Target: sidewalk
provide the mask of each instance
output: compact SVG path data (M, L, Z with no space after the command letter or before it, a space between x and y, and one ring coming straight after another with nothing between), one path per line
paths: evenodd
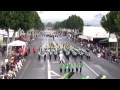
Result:
M112 63L114 64L119 67L120 67L120 61L119 63L115 64L117 63ZM94 55L92 51L90 51L91 55L93 55L97 57L97 55ZM70 38L69 40L74 43L76 44L78 43L76 43ZM107 59L101 57L102 59L107 60ZM81 48L85 49L87 48L83 47ZM110 60L109 62L111 63Z

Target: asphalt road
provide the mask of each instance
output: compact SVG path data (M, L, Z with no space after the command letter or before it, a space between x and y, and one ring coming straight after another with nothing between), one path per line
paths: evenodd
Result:
M55 40L49 37L45 37L41 36L39 38L32 43L30 47L31 47L31 51L30 55L26 57L27 61L24 64L22 68L17 74L16 79L58 79L62 77L65 73L65 72L60 73L59 61L58 57L56 61L55 60L53 56L51 61L49 60L48 51L47 54L47 59L45 62L43 59L43 55L40 61L38 61L37 57L37 53L35 54L32 53L32 49L34 46L38 48L41 46L42 46L42 48L50 43L57 43L61 45L63 45L63 43L66 43L70 45L77 46L72 40L68 39L65 37L60 37L60 36L55 38ZM82 73L76 72L75 70L75 74L74 74L71 79L78 79L82 76L89 76L91 80L92 79L96 78L99 74L103 74L107 76L107 79L120 79L120 67L118 65L111 63L105 59L99 58L93 54L91 52L91 60L89 61L84 58L83 63L84 64L83 66ZM64 55L64 61L65 59L66 63L79 63L80 61L80 57L77 57L76 61L71 55L69 61Z

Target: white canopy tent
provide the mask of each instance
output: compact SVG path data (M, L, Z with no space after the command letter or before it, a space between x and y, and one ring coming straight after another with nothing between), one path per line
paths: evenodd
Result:
M19 40L15 40L17 41L14 41L8 44L7 46L7 57L9 52L8 51L9 51L9 47L12 46L22 46L23 50L24 53L26 46L27 43Z

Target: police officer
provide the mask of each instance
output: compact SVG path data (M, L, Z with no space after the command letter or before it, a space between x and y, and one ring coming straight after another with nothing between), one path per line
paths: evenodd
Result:
M4 75L5 71L5 67L6 66L2 65L1 66L2 75Z

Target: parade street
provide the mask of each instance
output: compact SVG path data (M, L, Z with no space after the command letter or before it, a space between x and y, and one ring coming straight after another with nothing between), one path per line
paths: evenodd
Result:
M48 51L50 50L47 50L47 56L45 62L43 58L44 53L42 53L42 56L39 62L38 57L38 50L41 46L43 48L50 43L54 43L55 44L57 43L62 46L65 43L69 45L76 46L78 45L71 40L72 39L67 39L67 37L65 36L59 36L54 38L54 41L52 37L45 37L41 35L39 38L35 39L33 43L31 43L30 47L31 51L29 55L26 57L26 61L23 65L22 69L18 72L16 78L14 79L58 79L62 78L62 76L68 71L64 72L64 69L61 73L60 70L60 68L58 54L57 56L57 60L55 60L53 54L51 61L49 58ZM81 74L78 70L78 72L75 71L75 74L70 78L73 79L79 79L83 76L89 76L90 79L94 79L101 74L106 75L107 79L116 79L120 78L120 69L119 65L112 63L109 61L102 58L99 58L96 56L91 52L90 51L91 56L91 60L90 61L88 60L84 57L82 61L83 62L83 66ZM65 56L63 57L66 63L70 63L75 64L80 63L80 59L79 55L75 61L75 58L71 56L73 55L70 55L69 61ZM32 51L33 47L36 47L37 49L37 51L34 55Z

